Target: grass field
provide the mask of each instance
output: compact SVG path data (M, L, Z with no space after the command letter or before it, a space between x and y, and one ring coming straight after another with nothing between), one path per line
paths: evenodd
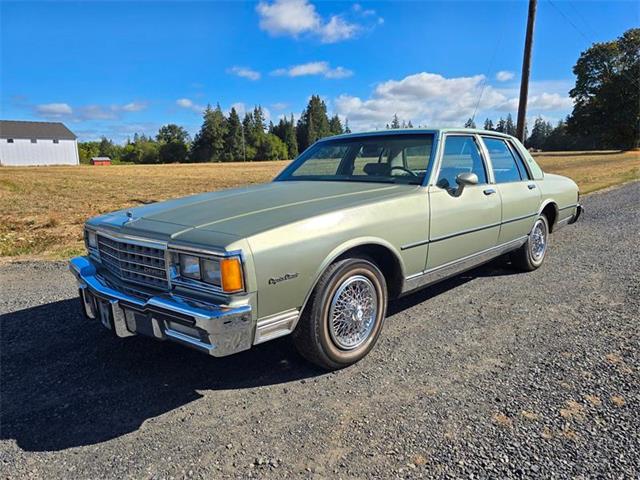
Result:
M132 206L200 192L266 182L284 167L287 162L252 162L244 163L145 166L73 167L60 167L0 168L0 258L9 259L37 258L52 259L66 258L83 251L82 226L85 220L94 215ZM581 152L536 154L536 158L545 171L569 176L577 181L583 194L640 177L640 152Z

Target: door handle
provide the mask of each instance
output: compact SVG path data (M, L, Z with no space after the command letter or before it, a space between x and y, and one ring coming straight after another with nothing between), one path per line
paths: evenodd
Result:
M528 184L528 189L530 189L531 190L536 188L536 185L534 184Z
M488 188L484 190L483 189L483 193L488 196L496 193L496 190L492 188Z

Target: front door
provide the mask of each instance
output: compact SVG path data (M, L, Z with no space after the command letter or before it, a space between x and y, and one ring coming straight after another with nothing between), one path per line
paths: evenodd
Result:
M501 202L494 185L489 183L488 169L481 153L478 136L467 134L447 134L444 139L444 145L435 184L429 187L430 213L430 235L426 269L430 270L491 248L497 244L501 219ZM462 173L475 173L478 178L478 184L465 187L460 195L456 195L457 184L456 177Z
M535 182L531 179L524 162L512 145L506 139L487 136L481 136L489 156L497 189L502 201L502 210L501 227L498 242L500 244L521 238L529 234L537 217L540 203L540 193Z

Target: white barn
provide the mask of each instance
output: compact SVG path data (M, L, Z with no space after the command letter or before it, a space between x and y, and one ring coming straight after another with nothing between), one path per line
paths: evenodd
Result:
M0 165L5 166L65 165L79 165L77 138L65 125L59 122L41 122L0 120Z

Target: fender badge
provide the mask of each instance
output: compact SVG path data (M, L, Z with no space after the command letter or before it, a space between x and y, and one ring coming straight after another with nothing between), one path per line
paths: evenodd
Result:
M283 281L294 279L298 277L299 273L295 272L297 273L287 273L279 277L273 277L269 278L268 283L270 285L275 285Z

